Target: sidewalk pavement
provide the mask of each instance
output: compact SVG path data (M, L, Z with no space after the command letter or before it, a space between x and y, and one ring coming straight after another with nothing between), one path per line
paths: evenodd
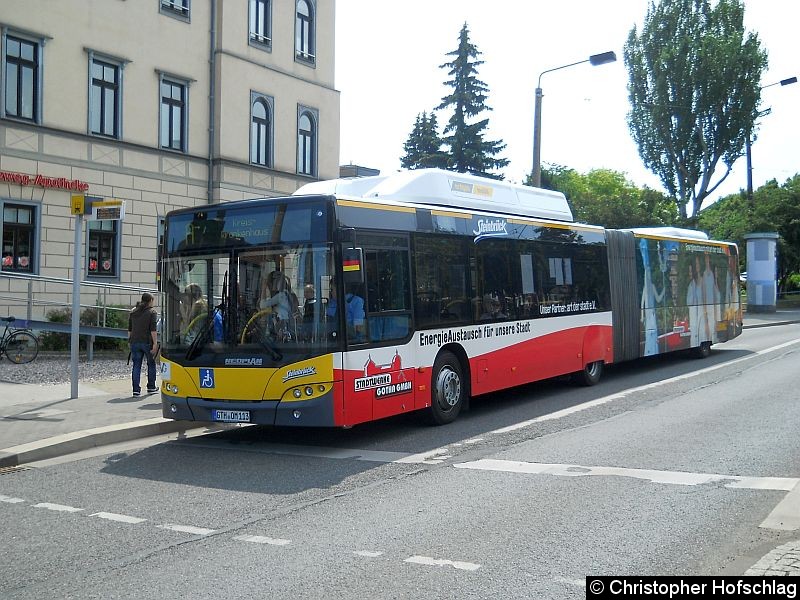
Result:
M0 469L53 458L96 447L148 437L199 428L222 429L226 426L202 422L184 422L161 418L160 393L131 397L131 382L127 378L92 382L79 382L78 398L70 399L71 383L53 385L19 384L0 381ZM760 314L745 313L744 329L800 322L800 309Z

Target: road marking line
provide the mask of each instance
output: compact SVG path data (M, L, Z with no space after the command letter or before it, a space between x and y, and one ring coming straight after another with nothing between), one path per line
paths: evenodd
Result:
M383 555L383 551L372 551L362 550L360 551L354 551L353 554L358 556L370 558L375 558Z
M148 519L134 517L120 514L104 512L97 512L99 513L94 513L88 516L97 517L103 519L119 522L127 523L132 524L138 524L146 521Z
M8 503L12 504L25 502L25 500L20 498L10 497L11 496L0 495L0 502Z
M789 491L795 488L800 479L796 478L764 477L744 477L727 475L626 468L537 463L492 459L483 459L475 461L454 464L454 468L508 472L513 473L550 475L571 477L594 476L618 476L646 480L656 483L691 486L719 482L728 482L723 485L729 488Z
M759 356L778 351L793 345L800 344L800 340L794 340L776 346L755 352L750 355L702 369L633 388L548 414L508 426L487 432L487 434L503 434L521 429L537 423L558 419L617 400L623 399L633 394L670 384L687 379L723 368L732 366L744 361L750 360Z
M789 531L794 531L800 529L800 486L796 486L779 502L768 516L758 527L762 528Z
M430 557L420 556L413 556L403 560L404 562L432 566L451 566L456 569L462 570L475 571L482 566L478 564L460 561L453 561L445 559L435 559Z
M54 511L63 512L69 512L73 513L82 511L83 509L64 505L49 503L39 503L32 506L39 508L43 508Z
M321 458L336 460L354 460L384 463L407 464L438 464L450 457L448 448L438 448L422 453L411 454L394 451L382 451L316 446L281 444L266 444L257 448L249 448L238 446L232 448L237 451L264 454L271 454ZM228 449L227 444L210 442L200 442L192 446L218 449L223 448Z
M566 584L586 588L586 580L564 578L562 577L557 577L553 579L557 582Z
M263 536L251 535L240 535L233 538L235 540L253 543L274 545L281 546L290 544L292 540L276 538L271 538Z
M211 534L216 530L197 527L172 524L166 524L164 525L159 525L156 527L163 529L179 532L205 536Z

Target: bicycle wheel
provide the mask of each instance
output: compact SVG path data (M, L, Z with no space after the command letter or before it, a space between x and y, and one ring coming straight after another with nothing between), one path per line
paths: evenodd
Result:
M8 337L5 347L6 354L11 361L17 364L21 364L30 362L34 360L38 354L38 342L36 337L28 331L16 331Z

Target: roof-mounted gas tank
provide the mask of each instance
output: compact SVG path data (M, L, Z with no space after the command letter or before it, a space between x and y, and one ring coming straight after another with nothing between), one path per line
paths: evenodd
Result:
M328 194L343 198L377 198L408 203L495 212L572 222L573 217L565 196L559 192L512 184L502 181L437 169L421 169L400 172L387 176L328 180L308 184L298 189L295 195L318 194Z

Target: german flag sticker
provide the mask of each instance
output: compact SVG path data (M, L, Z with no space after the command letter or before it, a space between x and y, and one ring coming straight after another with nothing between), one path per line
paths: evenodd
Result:
M360 271L360 263L358 259L345 259L343 262L343 272L349 272Z

